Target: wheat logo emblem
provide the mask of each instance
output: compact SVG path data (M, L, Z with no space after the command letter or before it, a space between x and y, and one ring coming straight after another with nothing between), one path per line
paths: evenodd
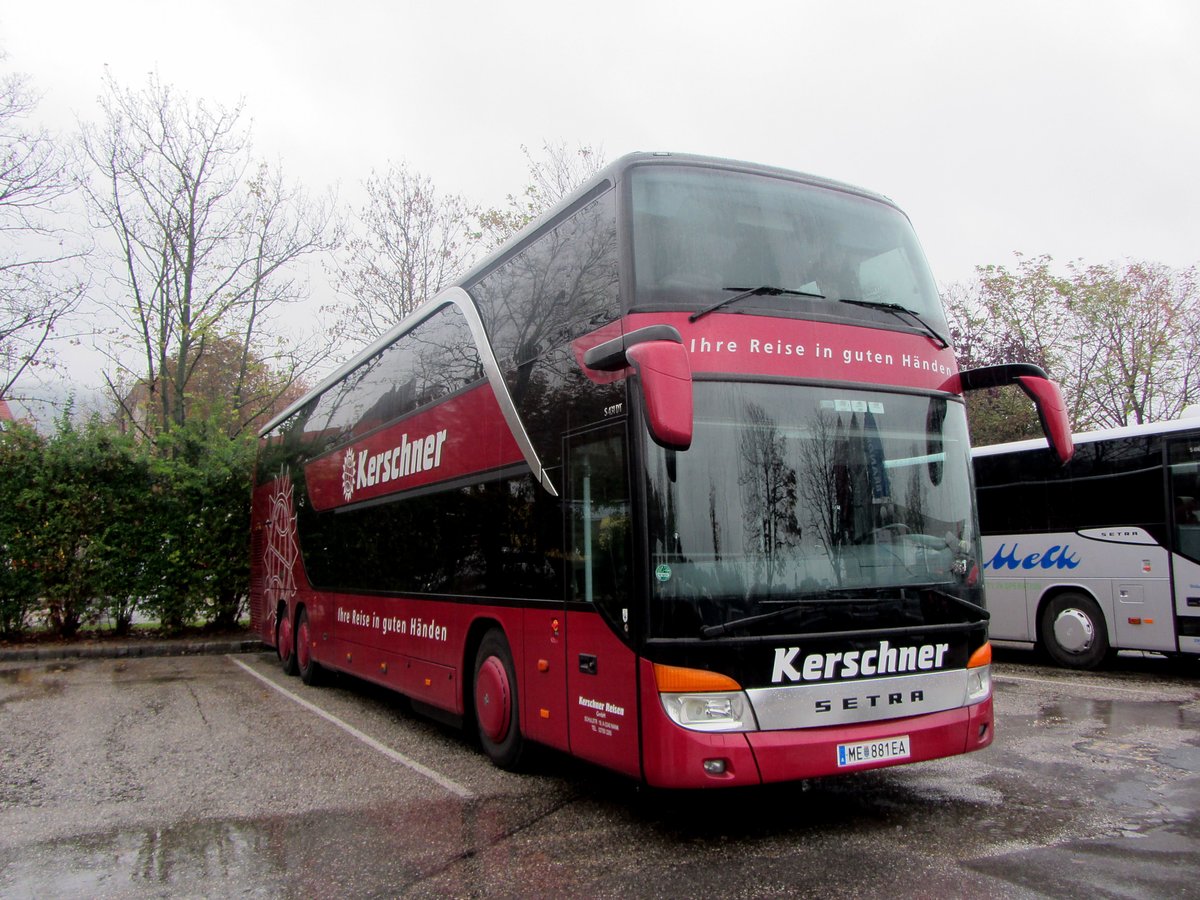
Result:
M355 470L355 460L353 448L349 448L346 452L343 463L342 476L342 485L344 498L348 503L352 498L356 485Z

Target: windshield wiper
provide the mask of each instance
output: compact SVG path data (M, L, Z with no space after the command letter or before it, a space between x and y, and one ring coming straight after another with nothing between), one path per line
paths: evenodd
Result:
M809 606L825 605L831 602L844 602L848 601L859 602L869 598L840 598L820 597L808 600L800 600L794 605L762 614L736 619L720 624L702 627L699 634L703 638L709 638L721 636L735 629L786 617Z
M938 332L916 311L898 303L841 298L838 302L889 312L898 317L906 315L939 344L940 348L949 348L950 342Z
M826 299L824 295L816 293L768 286L750 288L738 287L725 287L721 290L740 292L732 296L724 299L689 316L689 322L693 322L708 314L726 306L751 296L768 296L789 295L807 297L818 299Z
M700 637L705 639L719 637L734 630L786 617L808 607L826 605L830 603L850 603L873 602L873 597L838 597L824 595L806 600L800 600L794 605L762 614L732 620L721 624L705 626L700 629ZM929 628L937 629L959 627L976 624L990 619L990 613L987 609L967 600L932 586L913 586L943 599L951 601L975 613L979 617L965 623L947 623L937 626L921 625L907 627L911 630L918 631Z

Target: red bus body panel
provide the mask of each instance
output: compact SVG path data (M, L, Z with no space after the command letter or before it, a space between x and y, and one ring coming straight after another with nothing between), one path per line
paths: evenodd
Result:
M565 617L560 609L528 608L523 615L525 659L518 663L518 688L523 732L532 740L563 751L569 750L568 733Z
M634 777L640 777L637 674L638 657L613 632L596 612L571 612L568 617L567 696L571 754Z
M714 313L691 323L686 313L636 313L625 316L621 328L628 333L652 325L670 325L680 333L692 374L727 374L734 378L748 376L819 381L825 383L854 383L959 393L957 361L951 348L938 348L927 336L856 325L805 320ZM609 325L573 342L576 359L582 360L585 350L610 339L621 332ZM630 369L613 372L582 369L595 384L604 384L629 375Z

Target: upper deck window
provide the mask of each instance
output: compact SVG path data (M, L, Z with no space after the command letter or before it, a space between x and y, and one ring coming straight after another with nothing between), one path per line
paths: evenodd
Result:
M844 299L898 304L917 312L944 333L944 316L936 288L908 219L890 204L857 194L787 179L697 167L651 166L632 172L632 210L636 307L698 310L727 296L729 288L773 287L821 297L786 295L748 297L727 309L731 312L792 310L807 316L880 321L880 312L836 302Z
M360 365L321 395L303 422L303 432L312 456L317 455L351 437L357 437L483 379L483 368L467 322L455 306L448 304Z

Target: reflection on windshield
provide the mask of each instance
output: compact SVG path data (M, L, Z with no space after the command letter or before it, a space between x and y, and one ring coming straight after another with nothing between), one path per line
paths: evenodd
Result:
M697 628L775 609L803 598L899 598L907 586L931 586L966 597L977 554L971 502L965 418L961 405L937 398L775 385L711 383L696 384L696 434L691 450L676 454L652 449L648 468L653 591L651 619L664 634L694 636Z
M836 301L848 299L914 310L939 335L947 331L939 295L908 219L888 203L849 192L785 179L705 168L655 166L634 170L632 194L635 306L698 310L725 299L730 286L771 286L782 290L737 302L735 312L754 308L795 309L844 317L860 315ZM861 313L875 321L878 315Z

